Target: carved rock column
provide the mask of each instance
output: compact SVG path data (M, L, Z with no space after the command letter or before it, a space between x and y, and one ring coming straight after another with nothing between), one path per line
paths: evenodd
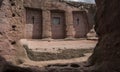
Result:
M73 16L72 11L67 11L66 14L66 32L67 30L66 35L67 35L66 39L73 39L75 34L75 33L73 25Z
M49 10L43 10L43 32L42 37L45 38L51 38L52 37L51 30L51 15Z

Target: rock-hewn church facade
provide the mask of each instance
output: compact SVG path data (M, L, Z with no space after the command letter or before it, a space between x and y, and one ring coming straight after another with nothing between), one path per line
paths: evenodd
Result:
M75 7L69 5L64 2L56 1L49 1L51 0L42 2L30 3L30 2L26 0L25 2L27 3L25 4L26 10L26 38L40 39L45 38L61 39L68 38L77 38L86 37L87 32L88 34L89 28L89 24L87 14L85 10L80 10L79 8ZM42 6L39 6L40 5Z
M94 6L93 4L89 4L79 3L75 4L71 2L67 2L60 0L4 0L2 5L1 7L0 16L1 30L4 29L11 39L15 40L23 38L30 39L42 39L46 38L57 39L74 38L79 38L86 37L87 34L92 27L93 23L90 19L92 18L93 13L89 11L89 8ZM80 6L75 6L78 4ZM5 28L2 28L3 27Z

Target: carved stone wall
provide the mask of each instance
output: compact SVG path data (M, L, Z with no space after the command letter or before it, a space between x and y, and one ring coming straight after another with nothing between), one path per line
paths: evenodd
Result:
M70 5L65 2L56 1L50 0L42 1L44 0L35 0L34 3L32 1L28 0L24 0L24 6L28 8L41 9L42 11L42 21L43 19L42 26L42 38L51 38L54 36L51 36L56 34L56 36L59 35L59 38L74 38L76 33L77 35L78 33L78 32L75 31L79 31L79 36L78 37L78 38L82 37L86 37L86 35L92 27L93 23L90 23L88 19L89 18L88 15L89 11L87 9L83 9L75 7L72 5ZM61 27L64 28L60 30L62 30L64 31L61 31L61 33L59 28L62 26L55 27L57 28L53 27L52 22L51 16L52 14L51 10L52 11L64 11L65 13L64 17L65 16L64 22L65 26ZM72 21L76 20L72 18L76 16L73 16L73 12L76 11L78 11L85 12L80 15L84 17L81 17L81 21L80 24L82 28L77 28L73 26L74 24L74 22ZM61 35L65 35L61 37L60 37ZM58 34L55 33L59 32L58 33ZM82 3L81 6L82 8ZM57 29L59 30L54 30ZM82 22L83 21L85 22ZM83 26L85 27L82 27ZM54 28L56 29L53 29Z
M51 10L61 10L65 12L65 19L66 27L65 32L66 30L66 37L72 38L73 37L74 37L75 32L73 26L73 18L72 11L79 11L83 11L83 9L81 10L81 9L70 5L65 2L61 2L55 1L54 2L51 0L3 0L2 4L1 2L0 15L0 41L1 55L2 55L7 58L7 60L13 61L15 57L13 56L18 55L18 49L19 51L17 44L20 39L26 38L26 8L38 9L42 10L42 38L50 38L52 37L51 26ZM86 19L87 21L87 18Z

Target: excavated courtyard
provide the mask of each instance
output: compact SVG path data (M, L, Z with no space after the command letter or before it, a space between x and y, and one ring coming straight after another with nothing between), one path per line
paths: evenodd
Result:
M23 39L20 41L21 43L24 47L26 51L28 56L31 60L29 61L27 61L21 65L26 66L37 66L42 67L55 64L63 64L74 63L78 63L86 61L88 58L92 53L93 49L95 46L97 42L96 40L88 40L84 39L70 40L29 40Z

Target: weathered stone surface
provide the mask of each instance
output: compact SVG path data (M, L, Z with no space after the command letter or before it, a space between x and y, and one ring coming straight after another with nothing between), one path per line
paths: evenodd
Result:
M3 0L3 3L2 0L0 0L1 5L0 10L0 55L4 57L5 59L11 63L15 63L20 59L26 56L23 49L22 50L22 46L19 45L18 42L20 39L25 38L25 32L26 16L25 7L31 8L35 8L39 9L37 8L48 10L55 10L55 9L67 11L65 10L71 10L69 11L75 10L77 11L81 9L71 6L64 2L52 2L52 0ZM10 67L9 66L7 63L8 66L5 67L7 67L4 72L18 72L16 71L21 72L25 72L20 70L21 68L13 66L10 65ZM42 36L45 37L51 37L51 32L48 32L51 30L48 26L50 26L49 23L45 23L49 25L46 27L44 27L48 29L44 29L45 31L44 35ZM71 34L69 30L68 34L69 33L68 35L73 36L74 32L71 32ZM49 13L45 14L47 13L44 14L48 16L48 19L47 19L49 22L49 16L50 14ZM70 28L74 28L71 26L67 27ZM9 68L13 69L12 70L8 70ZM71 25L71 23L69 22L67 23ZM43 22L47 22L46 20ZM30 70L26 71L26 72L30 72L28 71ZM14 70L15 69L17 70Z
M42 23L43 28L42 31L42 37L45 38L55 38L51 36L55 34L54 33L58 36L58 35L59 34L63 34L60 32L63 32L59 30L62 30L60 29L57 30L52 28L53 26L52 27L52 22L51 11L61 11L65 12L65 23L66 27L65 28L64 26L65 30L62 29L64 31L64 35L63 39L64 37L67 38L73 38L75 37L75 33L77 33L74 26L72 25L76 23L73 22L73 20L77 20L72 18L73 16L73 12L76 11L84 12L83 17L81 17L80 21L81 19L81 23L83 19L84 23L85 26L81 26L80 31L79 37L81 37L86 36L83 34L87 34L92 27L92 26L94 23L93 17L92 15L94 14L94 10L89 10L93 8L94 9L95 9L95 5L93 4L78 3L76 4L79 4L79 7L74 6L76 3L70 4L73 2L69 2L71 3L65 1L49 0L34 0L34 2L30 0L24 0L24 7L29 8L37 9L41 9L42 11L43 22ZM84 29L82 33L82 29L83 28ZM83 35L84 36L80 36L80 34ZM25 34L28 35L30 34ZM57 35L56 33L57 33L58 33Z
M23 38L23 34L22 33L24 32L22 28L24 28L24 26L22 22L23 22L22 18L23 14L22 13L22 9L21 11L22 7L21 6L22 2L18 1L10 0L3 0L0 10L0 21L1 19L0 26L0 51L1 49L0 55L1 55L9 61L14 62L15 62L15 60L16 56L15 58L16 53L16 49L18 49L14 47L19 39L22 38ZM15 4L15 5L13 4L14 2ZM19 6L16 6L17 5Z
M20 1L16 0L1 0L0 3L1 3L0 14L0 46L2 47L1 50L2 51L1 55L3 54L7 57L9 56L14 57L14 56L16 53L17 48L14 48L17 46L15 46L18 42L20 39L25 38L27 33L25 32L26 30L26 14L25 14L26 12L25 7L32 8L37 8L37 9L39 8L43 10L43 24L44 22L43 27L43 33L42 37L45 38L50 38L52 35L51 30L50 19L51 21L50 16L51 15L50 12L52 10L62 10L66 12L65 14L67 15L66 18L67 19L66 24L67 27L66 28L67 37L74 37L75 33L75 31L73 25L72 15L72 11L80 11L82 10L81 9L74 7L70 5L65 2L61 2L50 0L34 0L34 3L33 0L18 0ZM89 28L86 32L91 28L89 26ZM84 10L83 10L82 11L86 11ZM87 24L89 25L89 23Z
M120 72L120 52L119 54L120 50L120 23L119 25L120 21L120 5L119 7L120 3L120 0L96 0L97 6L98 7L96 17L96 26L95 28L98 35L100 39L99 38L99 43L97 45L93 54L90 58L88 63L89 63L86 67L84 71L85 72ZM11 38L14 36L11 36L13 33L12 34L8 32L12 32L10 28L12 27L8 24L10 24L11 15L15 16L17 14L12 14L10 9L11 9L9 5L8 0L4 0L2 7L1 12L5 12L5 16L8 17L7 20L8 21L10 21L10 22L7 23L4 18L2 20L5 25L4 27L5 27L5 31L1 31L0 35L1 33L2 36L0 37L4 36L2 35L3 33L5 37L6 35L5 39L7 39L7 41L17 39L19 39L20 36L18 36L18 38ZM49 2L48 4L45 5L49 6ZM6 36L10 35L10 37L8 37ZM1 28L1 30L4 30L4 29ZM13 20L15 19L13 18L11 19ZM11 24L15 24L17 23L13 23ZM6 44L10 44L8 43L5 44L6 47ZM2 25L1 23L0 28ZM18 34L15 36L17 37ZM69 72L70 72L69 70L71 69L68 69ZM6 42L3 40L2 40L2 41ZM8 54L11 55L13 54ZM15 7L14 9L16 9ZM2 46L4 46L3 44ZM23 70L22 72L24 72ZM53 72L52 70L51 72ZM19 6L19 3L18 4ZM9 6L6 6L7 5ZM19 23L18 24L19 26ZM15 33L16 35L16 32Z
M119 58L120 54L120 26L120 0L110 0L112 1L106 0L96 0L97 6L97 11L95 19L96 19L96 24L95 29L97 33L99 38L100 38L98 43L96 47L92 56L90 57L88 66L88 70L85 71L90 72L116 72L114 71L119 72L120 70L120 56Z
M42 34L43 38L51 38L52 37L51 30L51 24L50 23L51 19L51 15L49 10L43 10L43 16L44 14L43 19L43 36Z

